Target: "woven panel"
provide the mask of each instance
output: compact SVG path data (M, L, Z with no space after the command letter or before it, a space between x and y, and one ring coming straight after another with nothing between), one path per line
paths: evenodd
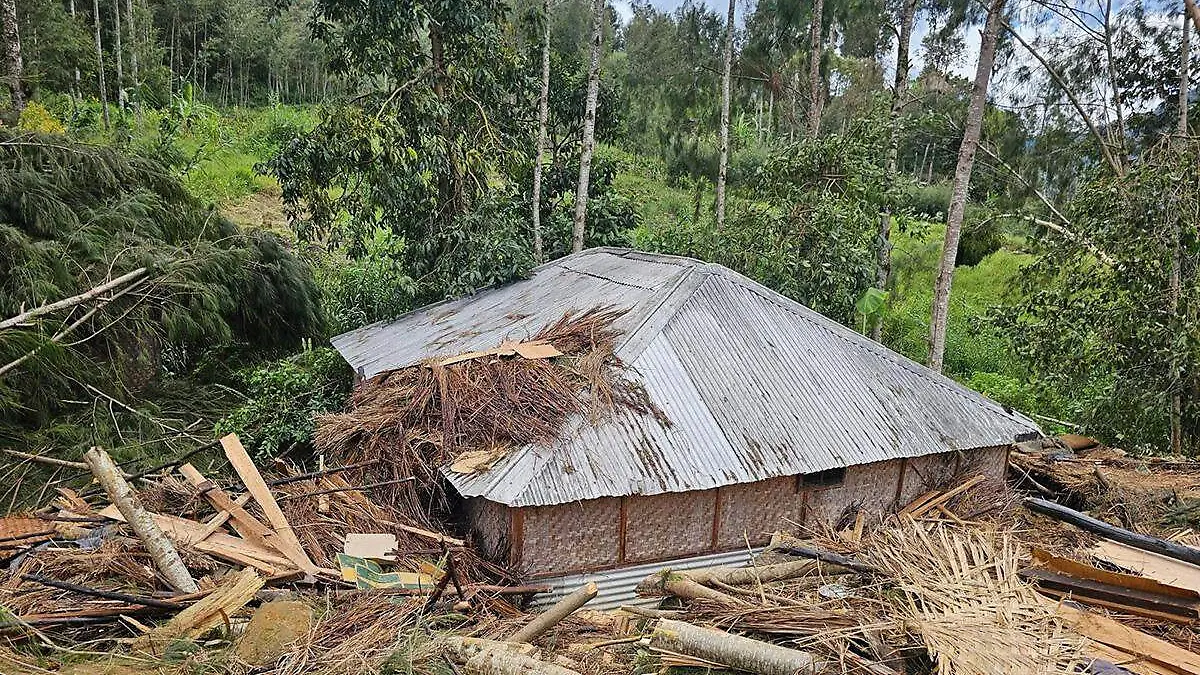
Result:
M465 500L464 509L470 533L476 545L485 556L498 563L507 564L509 556L510 534L510 507L478 497Z
M906 462L906 469L901 497L897 504L902 507L926 492L948 486L955 479L959 462L959 453L954 451L915 458L909 458ZM965 451L968 455L974 451Z
M712 527L715 505L715 490L704 490L627 498L626 562L661 560L711 551Z
M965 452L960 463L960 475L971 475L982 474L993 480L1004 480L1007 470L1009 446L999 446L989 448L982 448Z
M790 530L803 521L803 499L796 489L796 477L781 477L752 483L732 485L720 488L720 518L718 538L718 546L722 551L746 546L747 540L752 547L769 543L771 533L777 530Z
M574 503L542 507L528 507L523 509L523 540L521 566L527 574L566 573L614 565L618 562L619 542L620 498L602 498Z
M807 505L806 523L810 526L823 522L836 525L843 515L859 510L875 513L892 511L900 474L901 460L887 460L846 468L844 482L838 486L807 489Z

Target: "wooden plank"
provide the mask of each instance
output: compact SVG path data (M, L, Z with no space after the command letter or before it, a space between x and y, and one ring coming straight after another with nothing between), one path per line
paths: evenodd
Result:
M165 624L154 629L149 633L135 640L133 649L161 653L173 641L183 638L193 639L199 637L209 630L227 622L230 616L245 606L263 586L264 581L255 570L248 568L225 577L218 588L201 600L182 611Z
M924 505L925 503L934 498L941 492L937 490L932 490L918 497L898 512L898 515L902 516L910 514L916 509Z
M1045 586L1038 586L1037 590L1044 595L1056 600L1074 602L1084 605L1109 609L1119 612L1182 625L1193 625L1196 621L1181 615L1128 605L1103 599L1083 596L1069 591L1059 590Z
M210 481L189 462L178 467L178 472L186 478L209 503L219 510L230 514L233 529L243 538L265 547L284 550L277 545L278 537L273 531L248 512L219 487Z
M1039 568L1021 569L1020 574L1023 578L1035 580L1039 586L1072 593L1080 602L1089 602L1093 598L1120 607L1125 607L1129 613L1142 614L1137 610L1144 609L1163 615L1156 618L1172 615L1183 621L1195 620L1200 614L1200 603L1170 596L1140 591L1086 579L1082 579Z
M242 539L221 533L206 534L207 529L204 524L165 514L150 514L155 522L167 536L181 545L186 545L219 558L240 564L254 567L268 574L274 574L294 568L295 564L273 550L262 547ZM114 506L109 506L99 512L100 516L123 522L123 518Z
M320 570L308 556L260 473L235 434L231 434L221 438L221 444L228 459L252 497L259 505L268 521L277 533L281 546L281 550L289 560L306 573L316 575Z
M200 537L200 541L219 530L228 521L231 516L230 512L222 510L213 516L210 520L205 523L206 527L206 534ZM245 493L238 497L234 502L237 505L243 507L248 504L251 498L249 494Z
M1155 580L1139 576L1109 572L1086 564L1056 556L1042 549L1034 547L1032 553L1034 560L1046 568L1075 577L1149 593L1156 593L1195 601L1200 599L1200 592L1190 589L1168 585Z
M1107 661L1136 675L1176 675L1176 671L1157 664L1142 657L1136 656L1093 640L1088 642L1084 652L1093 657Z
M1093 555L1125 569L1130 570L1164 584L1189 589L1200 593L1200 567L1178 560L1109 540L1101 540L1092 551Z
M954 488L923 504L911 512L912 518L918 518L930 510L946 503L953 498L978 485L986 480L985 475L977 475Z
M1200 675L1200 655L1181 648L1103 616L1072 607L1058 602L1055 611L1065 622L1082 635L1096 641L1169 668L1173 671L1187 675Z

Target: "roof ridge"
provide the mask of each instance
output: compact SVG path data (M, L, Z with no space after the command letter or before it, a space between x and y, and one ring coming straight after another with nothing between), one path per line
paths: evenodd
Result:
M884 358L909 372L961 397L991 412L996 412L991 406L998 408L1000 413L1018 422L1029 423L1039 428L1037 424L1022 414L958 383L948 376L937 372L892 350L881 344L750 278L722 265L717 264L717 273L724 279L751 292L834 336L875 355Z

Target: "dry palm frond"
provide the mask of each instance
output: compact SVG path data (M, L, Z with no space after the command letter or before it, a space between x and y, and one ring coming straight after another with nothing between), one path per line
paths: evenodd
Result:
M273 675L355 675L377 671L396 649L402 632L409 628L420 613L424 600L416 599L394 602L379 594L360 594L334 605L312 628L309 635L278 661L272 671Z
M1044 675L1072 673L1080 655L1081 640L1065 629L1038 596L1036 591L1018 577L1019 551L1010 531L960 529L942 524L926 528L911 522L881 532L869 545L870 560L893 575L903 593L893 601L895 615L902 620L905 631L918 634L937 663L937 675Z
M437 360L382 373L362 384L351 397L347 411L319 418L315 444L328 455L348 463L377 460L373 465L352 475L353 480L372 483L414 477L414 481L374 492L409 514L427 514L443 506L438 469L466 451L485 451L497 459L511 449L530 444L548 444L556 440L568 420L584 413L595 422L617 409L653 415L667 424L639 384L623 376L622 365L613 352L619 332L611 325L625 310L600 306L585 312L570 312L538 332L532 339L554 345L564 356L552 359L534 359L493 357L472 359L444 366Z

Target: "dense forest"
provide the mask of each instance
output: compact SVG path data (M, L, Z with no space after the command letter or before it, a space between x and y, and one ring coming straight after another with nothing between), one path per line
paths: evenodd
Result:
M1200 145L1189 120L1200 8L1148 0L1059 3L1046 0L753 0L659 4L574 0L365 1L324 0L0 0L4 87L0 128L0 449L74 459L94 444L127 458L185 452L235 430L260 457L306 453L316 414L342 407L352 378L327 338L420 305L522 277L538 263L590 246L618 244L725 264L1057 430L1078 430L1135 452L1191 453L1200 448Z

